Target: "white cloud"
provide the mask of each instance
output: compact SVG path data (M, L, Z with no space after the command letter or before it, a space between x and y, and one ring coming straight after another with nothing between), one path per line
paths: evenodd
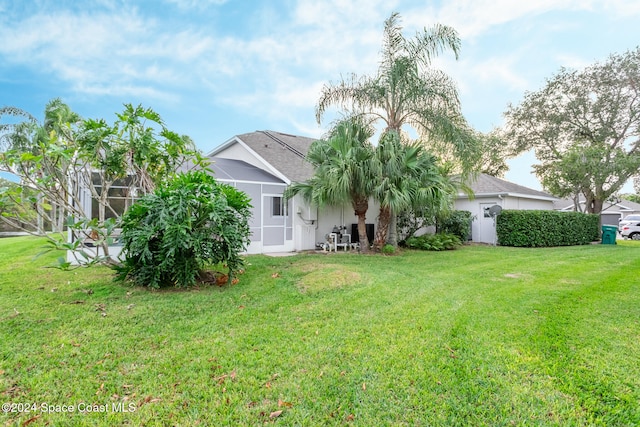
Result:
M139 85L115 84L93 84L89 86L83 86L81 85L77 87L78 92L88 95L101 95L138 99L152 99L166 104L170 104L178 102L178 96L167 92L159 90L155 87Z
M207 6L219 6L225 4L229 0L165 0L167 3L176 5L179 8L183 10L196 9L202 9Z
M544 0L524 1L502 0L453 0L445 2L442 7L437 13L437 21L452 26L457 29L463 38L473 38L483 33L492 27L514 21L526 16L527 18L556 10L591 10L594 0Z
M101 8L92 8L73 13L70 9L48 10L16 19L0 18L0 57L4 61L42 71L69 85L80 94L142 97L176 104L193 101L189 97L209 98L208 104L223 104L245 114L270 118L277 122L288 121L305 130L314 128L313 108L323 83L336 82L352 73L360 75L374 73L378 65L384 20L394 11L399 11L407 37L424 27L439 22L451 25L461 33L466 46L461 60L455 63L447 53L435 63L458 82L462 93L475 94L478 86L494 86L503 91L521 92L532 87L526 80L532 76L521 64L528 54L526 46L517 49L468 53L466 43L478 43L481 38L502 26L551 11L589 10L600 4L592 0L537 0L518 2L511 0L452 0L437 2L406 0L291 0L284 11L285 2L256 2L243 22L206 21L199 19L206 11L219 18L217 7L225 1L166 0L165 8L176 14L168 26L161 12L140 9L115 0L104 0ZM580 53L555 49L547 55L560 63L572 66L580 62ZM607 7L618 10L629 1L612 0ZM628 10L640 11L640 1L635 0Z
M153 18L134 8L110 7L105 11L75 13L69 10L51 10L9 23L0 29L0 37L10 42L0 45L0 54L15 64L25 65L48 72L71 85L76 90L95 94L142 93L156 98L178 87L201 86L215 90L211 95L242 104L241 100L256 105L251 99L258 93L269 94L276 88L283 91L272 100L281 109L291 105L314 104L319 92L310 82L322 79L336 81L352 72L372 73L377 65L383 20L388 16L384 9L393 6L381 0L375 2L336 0L328 2L301 0L294 5L291 16L279 16L280 21L271 23L272 31L266 34L250 35L241 33L215 34L215 29L193 25L178 33L164 27L159 17ZM178 5L186 8L195 4L188 0L171 0ZM295 85L283 83L294 81Z
M602 3L602 8L606 11L614 13L618 17L622 17L627 18L633 16L640 15L640 1L636 0L609 0Z
M519 54L505 56L495 56L479 62L461 61L460 68L464 74L464 80L460 80L467 85L483 85L500 83L501 85L505 85L512 91L523 91L529 88L529 83L522 75L518 68ZM463 74L456 71L456 75Z
M115 13L76 14L66 11L31 16L10 26L6 24L0 31L0 38L9 42L0 45L0 54L10 62L25 65L47 72L68 83L77 90L94 94L143 94L155 98L166 98L166 86L180 86L187 82L183 68L197 62L214 48L215 42L205 34L191 31L184 31L177 33L162 33L154 19L143 18L133 8ZM151 85L158 85L154 90Z

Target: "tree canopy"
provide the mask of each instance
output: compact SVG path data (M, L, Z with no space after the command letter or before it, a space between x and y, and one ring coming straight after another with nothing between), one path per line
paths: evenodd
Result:
M604 62L594 64L582 70L562 69L548 80L540 91L526 93L522 102L516 106L510 105L506 113L506 136L514 152L519 153L533 148L539 162L534 169L544 188L559 197L586 198L586 210L591 213L600 213L604 202L621 188L629 178L638 173L640 165L640 48L621 54L613 54Z
M408 130L417 132L419 143L431 151L450 153L462 173L466 174L476 168L480 153L476 138L461 113L459 97L456 86L452 79L443 72L432 67L433 61L437 56L445 52L451 52L458 59L461 43L457 32L449 26L437 24L418 32L410 39L403 35L399 14L393 13L384 23L381 57L377 72L372 76L352 76L337 83L324 85L316 109L316 117L319 124L329 106L339 106L349 116L363 117L374 122L382 122L384 127L381 144L387 134L396 134L390 139L408 140ZM389 243L396 246L396 210L407 204L398 202L412 196L400 194L408 190L395 185L403 182L402 176L397 175L402 158L407 153L400 150L394 150L399 157L393 161L388 157L392 152L383 149L379 154L385 156L383 175L376 197L381 203L378 228L389 226ZM386 230L382 230L378 240L387 235Z
M397 236L389 236L390 233L397 233L397 226L391 222L398 217L392 214L409 210L419 210L427 206L436 211L450 210L448 204L452 203L451 195L453 187L449 186L450 182L443 174L443 169L438 167L436 158L428 152L424 148L419 142L402 141L400 136L394 129L383 133L380 141L375 150L375 157L381 172L375 181L374 197L381 203L376 234L375 245L377 249L381 249L386 243L397 242Z
M5 189L0 195L0 203L33 204L37 207L37 230L42 233L42 222L50 223L53 231L59 232L58 237L48 236L53 246L84 254L82 258L97 259L90 251L82 251L86 239L102 247L102 252L108 256L109 239L107 235L115 228L116 219L139 197L151 191L164 179L174 173L185 158L198 155L192 141L169 130L156 112L149 108L127 104L112 125L103 119L83 119L58 98L46 104L43 122L39 122L30 114L14 107L6 107L0 111L2 117L11 116L18 122L0 121L0 170L10 172L20 177L20 186ZM65 226L73 229L75 238L69 244L62 233ZM25 218L16 216L3 218L14 225L24 222Z
M351 204L358 219L358 232L362 251L367 252L369 247L365 221L369 200L373 193L375 183L379 173L379 168L374 157L374 150L369 140L373 134L373 128L366 122L357 118L351 118L340 121L331 129L326 138L313 142L307 154L307 159L314 167L314 174L307 182L295 183L287 189L287 198L299 194L308 201L318 206Z
M375 122L382 121L386 130L394 130L400 133L412 129L418 133L420 141L431 151L445 150L452 151L466 172L473 167L479 154L473 134L461 113L459 96L455 82L445 73L432 67L434 58L446 52L451 52L458 59L461 43L458 33L451 27L439 24L427 27L410 38L403 36L399 13L393 13L384 23L381 57L377 73L372 76L362 76L352 75L350 79L343 79L336 84L328 84L323 87L320 98L316 106L316 118L319 124L329 106L338 106L350 115L364 116Z

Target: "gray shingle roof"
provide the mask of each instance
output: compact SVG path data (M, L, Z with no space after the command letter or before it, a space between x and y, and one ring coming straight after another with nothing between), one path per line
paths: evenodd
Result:
M312 176L313 172L313 167L304 159L311 144L315 139L272 131L257 131L255 132L238 135L235 137L242 141L265 160L293 182L301 182L306 180Z
M504 194L526 196L531 198L544 199L555 199L555 197L545 192L536 190L495 177L485 174L480 174L473 180L466 184L472 189L476 196L495 194Z

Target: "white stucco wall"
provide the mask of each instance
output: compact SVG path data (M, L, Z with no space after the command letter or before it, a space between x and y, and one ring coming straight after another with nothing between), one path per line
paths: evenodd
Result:
M326 240L325 236L332 231L334 226L346 226L346 232L350 234L352 230L352 224L357 224L357 217L349 203L341 207L330 206L321 208L314 207L304 202L301 197L297 196L293 200L293 206L292 213L294 228L294 243L296 251L309 250L316 249L316 243L324 242ZM377 203L370 201L366 219L366 224L376 224L379 207Z
M528 199L516 197L505 197L503 207L504 209L521 210L553 210L553 202L550 200L542 200Z

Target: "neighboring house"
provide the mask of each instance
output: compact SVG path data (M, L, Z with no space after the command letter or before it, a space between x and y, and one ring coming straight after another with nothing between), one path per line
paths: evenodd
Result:
M618 201L605 201L601 213L601 221L602 225L617 225L620 220L631 214L640 214L640 204L626 200L622 200ZM580 200L580 209L575 209L575 202L570 199L557 200L554 204L554 209L560 211L584 211L585 207L585 201L582 196Z
M298 251L316 249L316 243L325 242L325 237L336 226L346 226L346 233L350 234L353 226L358 220L350 206L323 208L320 215L317 208L309 205L298 195L285 204L283 194L288 185L294 182L304 182L313 175L313 167L304 159L314 139L271 131L257 131L235 136L210 152L207 157L213 161L214 176L219 181L232 185L248 194L252 201L253 215L250 221L251 241L247 253L265 253ZM367 216L373 219L377 214L377 207L371 206ZM352 236L353 241L358 236Z
M470 211L474 217L472 225L472 241L494 244L496 239L495 220L488 211L492 206L497 205L503 209L526 210L553 210L556 198L547 193L526 187L498 178L485 174L481 174L472 181L466 184L474 191L474 197L470 198L467 194L460 193L455 202L455 209Z

